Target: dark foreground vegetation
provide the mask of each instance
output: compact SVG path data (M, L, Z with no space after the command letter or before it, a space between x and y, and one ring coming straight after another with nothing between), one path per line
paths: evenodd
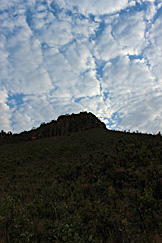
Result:
M162 136L123 133L121 132L109 131L103 128L94 128L87 130L69 134L64 136L57 136L39 139L32 141L24 141L6 144L0 146L0 243L6 242L10 243L19 242L29 242L46 243L50 242L83 243L91 242L96 243L158 243L162 242Z

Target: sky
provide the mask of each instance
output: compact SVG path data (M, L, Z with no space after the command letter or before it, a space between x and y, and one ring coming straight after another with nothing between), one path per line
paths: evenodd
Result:
M156 133L162 130L162 0L81 0L0 0L0 130L11 131L17 133L37 127L43 122L48 122L64 114L78 113L82 111L91 112L104 122L108 129L138 131L146 133Z

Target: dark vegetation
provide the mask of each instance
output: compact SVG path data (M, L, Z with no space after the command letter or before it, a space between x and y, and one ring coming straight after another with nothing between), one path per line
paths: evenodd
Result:
M98 243L144 243L162 243L162 138L160 134L152 135L111 131L107 130L103 124L100 126L96 117L86 122L86 113L84 119L79 120L79 114L77 117L78 121L73 120L73 125L69 128L60 136L44 132L41 127L45 126L46 130L52 131L52 125L49 129L48 124L44 124L38 129L33 130L24 134L2 138L0 143L0 242L18 242L54 242L85 243L89 242ZM31 135L36 137L33 142ZM76 132L72 130L77 126Z

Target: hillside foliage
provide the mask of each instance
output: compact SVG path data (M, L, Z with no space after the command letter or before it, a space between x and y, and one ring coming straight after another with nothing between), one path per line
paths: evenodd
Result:
M80 131L62 136L57 136L45 137L31 141L19 141L12 143L1 144L0 151L0 242L6 242L10 243L19 242L47 242L85 243L89 242L98 243L137 243L141 242L148 243L162 243L162 137L160 136L110 131L102 128L93 128L84 131Z

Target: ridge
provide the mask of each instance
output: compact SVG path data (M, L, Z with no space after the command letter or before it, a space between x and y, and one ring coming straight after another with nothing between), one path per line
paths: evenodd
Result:
M46 137L70 135L71 133L83 131L88 130L94 128L102 128L106 129L106 125L98 119L95 115L90 112L81 112L78 114L74 114L73 112L70 116L69 114L59 116L57 120L53 120L48 123L42 123L38 128L34 128L29 131L25 131L20 133L21 134L12 134L12 132L10 132L6 133L2 130L0 134L0 142L7 142L20 140L21 141L25 141L34 140Z

